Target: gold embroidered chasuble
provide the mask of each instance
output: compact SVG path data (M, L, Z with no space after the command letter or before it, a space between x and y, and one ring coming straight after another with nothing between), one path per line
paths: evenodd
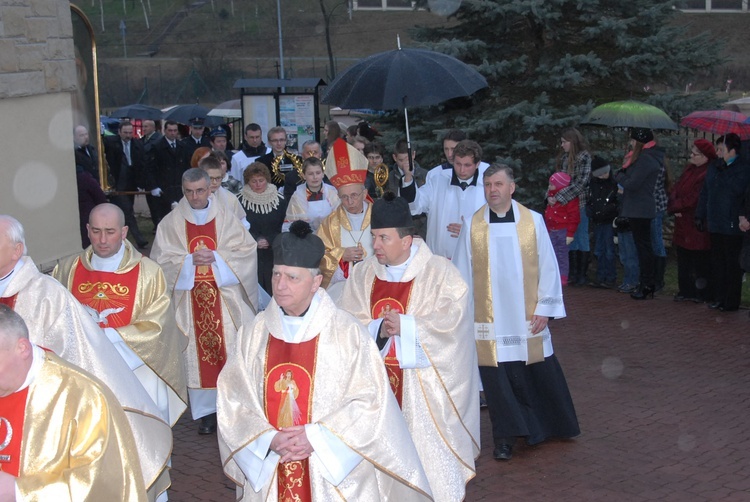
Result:
M344 207L340 205L322 222L316 233L321 239L325 245L326 251L320 266L323 277L322 287L327 288L335 271L340 265L340 261L344 253L344 248L341 243L341 229L343 228L347 231L355 233L360 232L367 232L369 238L369 229L370 225L372 204L367 204L364 220L360 229L352 229L351 224L346 214ZM373 256L373 250L371 244L365 247L366 256Z
M239 284L218 287L218 299L221 303L224 341L227 355L235 350L237 330L244 324L252 322L258 301L256 243L236 217L224 211L221 205L215 202L212 194L207 222L214 221L216 232L216 251L239 280ZM203 389L198 363L199 358L194 323L191 291L175 290L175 285L189 251L186 223L197 224L194 214L187 201L184 197L175 209L160 222L150 257L161 266L167 283L167 290L171 294L178 329L189 338L185 356L188 388Z
M128 345L149 368L154 371L185 404L175 415L169 426L173 425L187 406L187 391L185 375L180 354L187 348L187 338L177 330L165 279L161 268L152 260L144 256L126 239L124 257L117 271L113 273L101 273L101 278L112 277L113 281L89 281L77 284L75 280L76 271L80 268L96 273L91 264L93 252L91 246L80 254L62 261L55 268L53 276L80 299L89 297L88 305L100 311L118 304L117 290L119 282L115 282L119 276L131 273L137 269L137 284L133 291L122 292L132 304L132 309L126 309L118 314L129 316L124 326L115 319L108 327L114 327Z
M134 439L124 413L109 388L77 367L73 366L47 351L43 365L28 389L25 412L19 474L17 485L24 501L116 501L139 502L147 500ZM50 409L50 402L55 402L53 413Z
M402 409L427 475L435 500L464 500L465 486L476 474L474 462L480 452L479 417L479 385L476 354L469 306L468 287L456 268L447 259L433 254L422 239L415 238L414 243L419 246L401 279L401 283L413 281L407 311L415 320L419 344L430 362L427 368L402 369ZM388 281L386 268L374 256L357 265L344 287L339 305L366 325L373 321L371 310L371 296L375 280Z
M320 302L306 330L318 333L310 422L321 425L361 456L362 460L337 487L323 477L314 457L309 458L310 482L313 501L346 500L366 502L380 502L385 499L417 501L432 500L417 454L389 385L381 357L361 325L347 313L337 308L322 287L317 293ZM233 458L237 452L274 428L266 417L265 400L266 356L270 338L283 339L282 315L274 300L266 310L258 315L254 323L243 326L239 336L238 350L232 354L219 379L218 407L220 451L226 475L238 484L238 500L253 501L280 501L275 475L257 494Z
M161 476L171 453L172 439L170 426L160 418L159 411L139 381L98 325L64 286L51 277L40 273L30 257L24 255L22 265L14 274L2 296L6 298L16 296L14 309L27 323L31 342L48 349L68 362L76 365L104 382L112 391L122 405L133 433L139 457L144 481L147 488L151 488Z

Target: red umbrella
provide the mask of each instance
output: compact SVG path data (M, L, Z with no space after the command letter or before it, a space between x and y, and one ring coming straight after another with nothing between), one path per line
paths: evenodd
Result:
M726 110L712 110L710 111L696 111L683 118L679 125L689 128L721 135L732 133L738 134L742 140L750 139L750 124L745 122L748 118L743 114Z

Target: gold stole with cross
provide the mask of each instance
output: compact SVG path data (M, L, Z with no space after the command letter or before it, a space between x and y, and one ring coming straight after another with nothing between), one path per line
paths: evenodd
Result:
M474 303L475 335L479 366L497 366L496 342L494 324L492 287L491 283L489 225L484 213L490 209L485 205L473 214L471 228L471 248ZM535 226L530 210L517 202L519 220L516 225L521 255L523 274L525 314L527 322L531 320L537 304L538 266L538 258ZM527 336L527 364L543 361L544 355L541 336Z

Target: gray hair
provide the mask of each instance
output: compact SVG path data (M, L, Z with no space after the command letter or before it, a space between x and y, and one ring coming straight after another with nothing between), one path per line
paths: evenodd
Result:
M509 179L513 182L515 182L514 177L514 173L513 169L509 166L505 164L499 163L494 163L485 170L483 177L483 181L490 177L499 172L504 172Z
M202 169L198 168L190 168L185 171L182 176L183 185L186 181L191 183L196 182L203 180L210 185L210 178L207 172Z
M28 329L23 319L12 309L6 305L0 304L0 341L5 342L6 340L29 339L29 334Z
M313 278L319 275L321 275L321 271L320 268L309 268L305 270L307 270L310 272L313 277Z
M24 229L20 222L14 218L8 215L0 215L0 222L4 222L7 223L6 235L13 245L19 243L23 245L23 255L27 255L27 249L25 241L25 234Z
M314 140L306 140L302 145L302 149L303 149L308 146L312 146L312 145L316 146L320 148L321 144Z

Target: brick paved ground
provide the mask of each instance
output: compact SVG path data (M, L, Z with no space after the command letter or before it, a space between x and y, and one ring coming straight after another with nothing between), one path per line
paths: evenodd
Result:
M492 460L488 413L482 412L482 454L478 462L478 476L469 484L467 501L498 501L502 498L527 501L750 501L750 321L747 310L733 313L718 313L700 305L673 302L669 296L639 303L619 293L588 288L565 289L568 318L550 323L556 352L567 377L580 420L582 435L574 440L548 442L531 448L520 444L510 462L499 463ZM185 415L175 428L171 501L233 501L233 484L222 475L215 437L197 436L195 424Z

